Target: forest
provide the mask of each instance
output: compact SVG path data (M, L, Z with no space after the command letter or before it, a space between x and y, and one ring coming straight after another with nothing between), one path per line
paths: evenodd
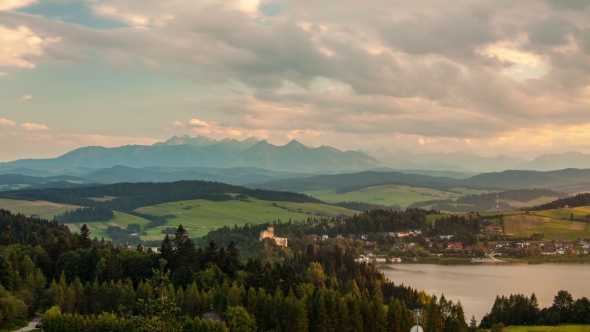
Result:
M213 240L204 246L197 246L180 225L174 235L165 237L157 253L146 251L139 244L137 248L115 247L110 242L91 240L86 226L79 235L51 228L52 222L0 211L0 223L4 226L17 219L30 226L11 230L3 227L2 237L10 241L0 247L0 304L3 314L0 318L0 328L10 328L12 324L23 323L29 315L40 310L47 312L43 319L44 329L63 331L347 331L407 331L411 325L411 309L422 308L426 314L425 325L432 331L468 331L461 304L435 297L388 280L370 264L360 264L340 245L326 247L308 246L305 251L294 252L291 257L275 261L252 258L244 260L238 247L232 241L226 246L218 246ZM210 309L222 316L223 322L204 321L199 318ZM44 226L45 234L35 238L32 229L42 232ZM272 246L270 241L264 245Z
M571 207L575 207L584 206L590 205L590 193L582 193L571 197L563 198L544 204L539 205L532 208L532 210L542 210L563 208L567 206Z
M539 309L538 301L534 293L530 298L522 294L511 295L508 297L497 297L490 312L481 320L481 326L485 328L490 328L497 324L501 324L505 326L514 325L549 325L566 324L570 323L575 324L590 324L590 300L585 297L574 300L571 294L565 290L561 290L554 298L553 304L548 308Z
M74 210L70 211L66 211L65 213L55 216L54 219L55 220L62 223L77 222L104 221L112 220L114 217L113 211L107 208L101 207L89 207L87 208L78 208Z
M120 183L108 185L68 188L52 188L40 190L20 190L0 194L0 196L16 199L39 200L57 203L77 205L89 207L101 207L128 213L140 207L184 200L205 199L212 201L223 201L237 199L228 194L232 193L241 194L255 198L273 201L308 202L321 203L321 201L300 193L273 191L269 190L253 189L216 182L200 181L179 181L177 182L149 183ZM102 198L106 196L116 197L110 200L100 202L91 198Z

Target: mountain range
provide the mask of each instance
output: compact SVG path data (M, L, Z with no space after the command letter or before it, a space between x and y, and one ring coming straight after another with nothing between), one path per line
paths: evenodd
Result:
M371 170L430 171L455 172L472 175L483 172L495 172L507 170L525 170L548 171L569 168L590 169L590 154L575 152L542 155L532 160L502 155L494 157L484 157L464 152L440 153L414 153L403 149L393 153L382 148L376 151L343 151L328 146L308 147L294 140L285 145L279 146L251 137L241 141L234 139L215 140L204 136L192 137L185 135L180 137L175 136L166 141L157 143L151 146L131 145L109 148L94 146L78 148L56 158L44 159L23 159L5 163L0 163L0 167L23 167L63 169L88 169L96 169L109 168L119 165L136 168L153 167L197 167L218 168L251 167L281 172L333 174ZM68 173L59 174L78 175Z

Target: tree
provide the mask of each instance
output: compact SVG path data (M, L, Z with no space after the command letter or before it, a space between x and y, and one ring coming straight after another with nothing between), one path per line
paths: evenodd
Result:
M87 249L91 247L92 246L92 242L90 238L90 231L85 223L83 225L80 229L80 235L77 236L78 240L78 246L81 248Z
M554 298L554 300L552 308L556 309L560 313L560 322L571 322L572 318L572 309L574 302L572 296L569 292L564 290L560 290Z
M248 312L244 307L240 306L229 306L225 313L226 318L229 325L230 331L235 332L256 332L256 323L254 318Z

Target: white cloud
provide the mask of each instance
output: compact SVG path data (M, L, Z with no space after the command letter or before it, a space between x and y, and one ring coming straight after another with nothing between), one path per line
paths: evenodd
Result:
M42 56L44 53L43 47L60 40L57 38L51 38L43 39L25 26L20 26L15 29L9 29L0 25L0 66L31 68L35 68L35 64L32 59Z
M0 10L10 10L29 6L38 2L38 0L0 0Z
M15 127L16 125L17 124L13 121L8 119L2 118L0 118L0 125L7 126Z
M30 95L25 95L20 98L16 99L17 101L22 102L27 101L32 99L34 98Z
M21 126L20 127L30 131L42 130L46 130L50 129L45 125L32 123L23 123L19 125Z

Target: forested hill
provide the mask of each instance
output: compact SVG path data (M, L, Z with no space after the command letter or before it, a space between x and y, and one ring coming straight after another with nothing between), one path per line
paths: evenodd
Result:
M2 193L0 197L33 200L41 200L59 203L86 206L103 207L119 211L132 211L139 207L183 200L198 199L204 199L214 201L222 201L235 199L229 193L244 195L264 200L299 202L310 202L321 203L321 201L303 194L256 189L249 189L244 187L215 182L197 181L179 181L177 182L155 183L125 183L88 187L66 188L55 188L39 190L24 190ZM114 199L101 202L92 198L101 198L106 196L115 197Z
M340 189L344 192L361 189L373 186L387 184L402 184L427 188L440 189L446 189L459 186L459 180L446 177L439 177L417 174L409 174L398 172L381 172L367 171L366 172L332 175L322 175L306 178L275 180L260 184L253 184L248 187L275 190L309 191L313 190Z
M23 244L31 244L35 245L43 241L47 235L51 234L56 238L67 238L71 235L67 226L62 225L55 221L50 221L42 219L27 217L22 214L13 214L9 211L0 208L0 245Z
M565 206L571 207L586 206L590 205L590 193L583 193L572 197L560 199L544 204L534 207L535 210L542 210L562 208L567 207Z

